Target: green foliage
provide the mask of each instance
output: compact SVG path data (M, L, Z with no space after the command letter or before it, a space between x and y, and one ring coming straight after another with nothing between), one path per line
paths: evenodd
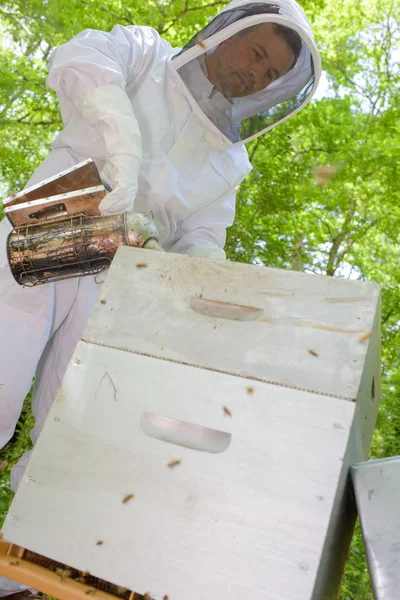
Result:
M248 149L255 169L238 190L237 219L228 232L227 251L229 259L338 277L358 278L382 284L382 402L371 452L376 457L400 454L400 257L399 242L400 220L400 183L398 175L400 156L400 71L398 62L400 39L400 0L305 0L301 3L312 21L330 88L323 98L315 101L306 109L265 136L251 143ZM87 27L109 30L117 23L151 25L174 45L182 45L211 18L224 3L204 0L127 0L3 0L0 12L0 66L2 77L0 88L0 195L22 187L48 151L52 140L61 126L56 99L45 87L46 63L52 49ZM371 595L360 530L356 529L340 600L368 600ZM4 516L11 494L6 482L10 466L29 444L30 418L21 421L19 434L2 452L9 464L0 479L0 517ZM318 169L333 166L331 176L317 183ZM30 415L28 402L24 415Z
M348 563L344 580L342 586L340 600L373 600L373 596L371 591L370 580L365 559L365 555L360 526L358 521L357 521L350 552L350 559Z
M10 487L10 475L12 467L15 465L23 454L32 448L32 443L29 436L30 431L34 425L34 418L31 411L31 394L29 394L24 404L24 407L17 425L15 433L12 439L0 452L0 530L8 510L9 505L12 499L13 494Z

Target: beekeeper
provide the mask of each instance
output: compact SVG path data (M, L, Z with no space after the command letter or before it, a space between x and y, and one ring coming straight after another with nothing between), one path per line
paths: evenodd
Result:
M152 27L117 26L109 33L87 29L52 53L47 86L57 92L64 128L54 142L52 151L27 184L32 185L90 157L96 162L105 185L110 191L100 204L101 214L108 215L130 210L153 213L165 251L223 260L226 229L234 220L236 188L251 169L244 143L265 133L303 108L315 91L320 73L320 60L306 15L294 0L258 1L234 0L182 49L172 48ZM60 383L75 346L83 331L100 288L90 276L51 283L31 288L22 288L12 279L5 255L6 236L11 228L4 220L1 224L0 275L0 339L2 346L0 369L0 447L10 439L35 372L36 380L33 404L36 421L31 437L35 442ZM25 459L13 469L12 484L15 489L26 463Z

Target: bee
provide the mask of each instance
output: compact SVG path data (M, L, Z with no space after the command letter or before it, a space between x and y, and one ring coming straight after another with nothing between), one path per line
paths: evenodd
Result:
M125 594L127 592L127 588L119 586L117 588L117 593L121 595Z
M102 540L98 540L96 543L96 545L100 546L104 544L104 541Z
M249 386L247 387L246 388L246 392L250 395L254 393L254 388Z
M149 593L145 593L143 597L143 600L152 600L150 595Z
M359 341L363 343L364 342L368 340L371 336L372 334L371 330L370 332L366 332L360 335L359 337Z
M309 349L308 352L311 355L317 357L320 355L315 351L311 349Z
M169 462L167 466L170 468L173 468L181 464L181 460L174 459Z
M315 183L317 187L322 187L329 183L335 174L337 170L336 166L328 165L323 166L314 167Z
M223 406L223 408L224 414L230 417L232 417L232 413L231 413L230 409L225 406Z
M19 566L20 562L18 560L16 561L10 561L9 565L12 566Z
M136 268L147 268L148 265L145 263L137 263L136 266Z
M166 594L163 598L163 600L169 600L168 594L167 596Z
M131 500L133 497L134 499L134 494L131 493L126 495L125 496L122 501L123 504L125 504Z
M56 574L59 576L61 581L63 582L66 578L71 577L72 573L73 572L69 569L56 568Z
M99 302L104 305L105 303L106 305L106 300L103 299Z

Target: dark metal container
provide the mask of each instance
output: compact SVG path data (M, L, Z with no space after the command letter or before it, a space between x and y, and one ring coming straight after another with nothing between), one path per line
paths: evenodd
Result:
M77 215L32 225L26 225L16 228L9 234L7 242L7 252L10 269L16 281L21 285L31 286L73 277L98 274L108 268L119 246L124 245L162 250L158 242L158 232L152 218L142 213L129 212L114 216L100 217Z

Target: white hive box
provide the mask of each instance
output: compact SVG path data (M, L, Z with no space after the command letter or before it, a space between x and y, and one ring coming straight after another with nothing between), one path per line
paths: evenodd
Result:
M398 600L400 592L400 456L377 460L372 460L353 466L351 472L354 489L364 542L373 592L375 600Z
M225 263L123 247L117 254L83 338L78 345L2 530L7 540L111 582L157 599L184 600L244 600L328 600L336 597L354 520L354 508L347 495L349 466L367 457L377 412L380 389L379 366L379 289L376 285L232 263ZM135 494L129 502L122 501L127 494Z

